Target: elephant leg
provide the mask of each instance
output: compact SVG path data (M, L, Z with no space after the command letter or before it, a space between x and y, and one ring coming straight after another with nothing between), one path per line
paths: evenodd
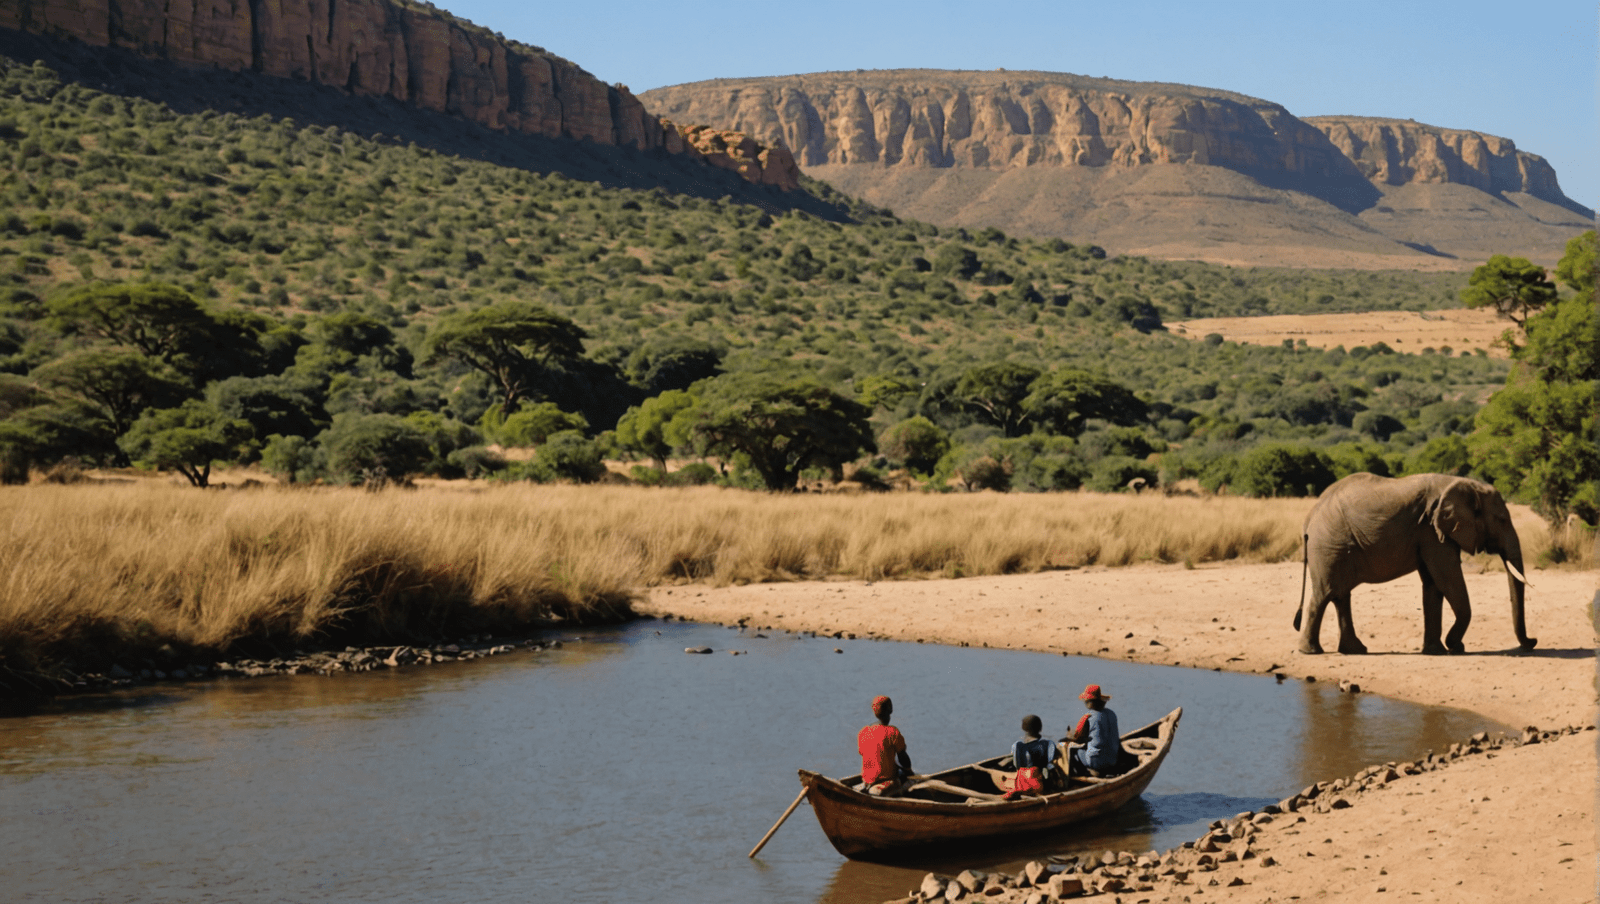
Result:
M1325 587L1318 584L1313 586L1313 592L1306 602L1304 611L1296 619L1296 626L1301 629L1298 651L1305 654L1320 654L1324 652L1320 642L1320 633L1322 621L1329 598Z
M1423 653L1429 655L1440 655L1449 652L1440 640L1443 597L1439 589L1430 579L1426 569L1419 569L1422 579L1422 605L1424 617Z
M1357 637L1353 623L1349 591L1333 597L1332 602L1336 612L1340 633L1338 652L1347 655L1367 654L1367 648Z
M1467 588L1460 568L1459 553L1452 547L1442 547L1424 551L1422 565L1425 589L1430 584L1450 604L1455 620L1444 639L1444 646L1452 653L1464 653L1464 635L1470 625L1472 614ZM1425 635L1425 647L1430 636L1437 641L1437 631L1442 621L1442 607L1436 601L1434 605L1435 619L1432 634ZM1425 633L1427 607L1425 594Z

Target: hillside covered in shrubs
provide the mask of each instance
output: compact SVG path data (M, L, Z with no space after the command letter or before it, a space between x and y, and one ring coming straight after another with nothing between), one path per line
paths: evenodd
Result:
M257 463L291 481L365 482L414 475L586 481L602 477L604 457L634 458L640 482L710 482L784 490L803 477L1027 491L1199 481L1259 496L1313 493L1343 472L1471 471L1468 438L1483 402L1507 380L1507 362L1443 349L1260 347L1168 335L1162 322L1181 317L1455 306L1467 281L1461 275L1255 270L1106 256L1101 249L909 222L809 183L813 211L598 184L279 117L190 112L69 82L44 65L0 59L0 151L11 163L0 182L0 475L12 482L61 461L174 468L204 486L213 463ZM490 446L537 446L533 459L509 465Z

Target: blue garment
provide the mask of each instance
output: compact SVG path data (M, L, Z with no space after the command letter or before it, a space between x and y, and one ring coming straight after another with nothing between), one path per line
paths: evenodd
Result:
M1091 710L1085 715L1087 736L1084 746L1075 750L1074 755L1078 762L1087 767L1099 771L1115 771L1120 753L1120 735L1115 714L1111 710L1103 708L1099 710Z
M1054 741L1041 737L1029 742L1026 738L1015 741L1012 750L1013 766L1019 770L1026 767L1040 767L1043 771L1043 775L1048 776L1049 769L1055 754Z

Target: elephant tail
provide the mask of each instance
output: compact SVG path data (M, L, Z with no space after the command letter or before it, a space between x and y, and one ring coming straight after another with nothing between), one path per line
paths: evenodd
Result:
M1308 535L1302 533L1302 561L1303 565L1302 576L1302 585L1300 601L1293 620L1293 628L1298 631L1301 627L1308 572Z

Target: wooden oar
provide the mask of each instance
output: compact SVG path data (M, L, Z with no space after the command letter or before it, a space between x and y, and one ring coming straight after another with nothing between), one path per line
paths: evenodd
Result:
M800 793L777 821L754 848L749 853L748 858L754 858L757 854L773 836L799 805L808 793L809 789L804 787Z

